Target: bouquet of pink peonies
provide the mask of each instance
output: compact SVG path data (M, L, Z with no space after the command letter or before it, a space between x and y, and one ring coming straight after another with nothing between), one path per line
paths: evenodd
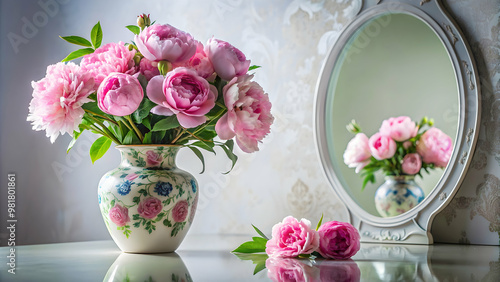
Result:
M169 25L152 24L149 15L142 14L137 20L137 25L126 26L135 35L131 43L109 43L101 46L103 33L99 22L92 28L90 40L77 36L61 37L64 41L85 47L71 53L61 62L48 66L45 78L31 84L34 90L27 120L31 122L34 130L45 130L52 143L61 134L67 133L74 137L69 145L68 152L83 132L87 130L102 136L95 141L89 150L93 162L103 156L113 142L118 145L159 144L181 145L189 148L204 162L199 148L215 153L214 147L220 145L234 165L237 159L233 152L233 137L244 152L250 153L258 150L258 143L269 133L273 119L269 97L249 72L259 67L251 65L243 53L227 42L213 38L209 39L205 46L189 34ZM83 56L79 65L69 61ZM222 141L214 140L218 136Z
M452 139L436 127L432 127L434 123L432 119L425 117L417 124L406 116L395 117L383 121L379 131L369 138L365 134L361 132L360 126L353 120L347 127L349 131L356 134L354 138L350 140L343 155L344 163L351 168L355 168L356 173L360 173L364 179L362 189L369 182L375 183L375 172L381 169L386 176L418 175L422 177L421 172L422 169L429 173L429 169L444 168L448 164L453 148Z

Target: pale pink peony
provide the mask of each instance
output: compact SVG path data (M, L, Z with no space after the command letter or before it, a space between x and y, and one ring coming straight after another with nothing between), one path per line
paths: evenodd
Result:
M418 131L418 127L409 117L405 116L396 117L396 118L392 117L383 121L379 131L383 135L385 135L390 137L396 141L400 141L401 142L409 139L416 136Z
M95 89L97 89L103 80L110 74L114 72L130 74L135 74L137 71L134 60L135 50L130 51L124 44L122 41L118 43L110 43L97 48L94 53L86 55L83 57L80 64L83 71L91 73L95 81Z
M154 151L152 150L148 150L146 153L146 163L149 165L154 166L158 166L163 160L162 156Z
M425 132L418 141L417 146L417 152L422 156L423 162L428 163L432 163L439 167L446 167L449 161L451 154L453 150L453 146L451 138L439 129L433 127Z
M193 69L202 77L208 80L211 80L214 73L214 68L212 64L205 53L203 44L201 42L197 42L197 46L196 53L187 61L180 63L173 64L173 68L181 67L185 67Z
M416 153L412 153L405 155L405 156L402 161L402 170L405 174L412 175L417 174L420 170L422 165L422 161L420 155Z
M128 213L128 208L122 206L118 204L117 203L114 207L109 210L109 216L110 220L118 226L125 226L127 222L131 221L130 220Z
M83 104L91 101L88 97L94 90L94 81L91 74L85 72L76 64L69 62L68 64L58 63L47 67L46 76L42 79L36 82L32 82L33 91L32 98L29 107L29 113L27 120L31 122L34 130L46 130L46 136L49 137L52 144L60 134L69 133L71 136L75 130L78 130L78 126L81 122L84 114L82 107Z
M172 219L176 222L184 222L187 217L187 215L189 211L189 206L187 201L183 200L177 203L172 210Z
M158 63L153 61L151 61L146 58L142 58L139 65L140 72L148 81L153 77L159 75L160 75L160 73L158 69Z
M146 28L138 35L136 35L134 40L140 53L146 58L151 61L159 62L160 61L168 61L172 63L176 63L189 60L196 52L197 41L188 33L182 31L168 24L163 25L159 24L155 24Z
M273 226L272 231L272 237L266 244L266 253L271 257L295 257L302 254L309 254L315 251L319 245L319 235L313 228L312 230L310 221L302 218L300 222L292 216L288 216L281 222Z
M394 140L390 137L382 134L378 132L372 136L369 140L369 145L372 156L379 160L387 159L393 157L396 151L397 146Z
M213 66L218 76L225 80L229 81L235 77L240 76L246 74L249 68L250 64L250 60L246 60L245 55L238 49L227 42L213 38L209 39L205 48L205 52Z
M147 87L147 94L151 101L158 104L150 111L155 114L169 116L175 114L181 126L185 128L192 128L202 124L208 119L204 116L214 107L217 96L217 89L193 70L183 67L179 67L167 73L166 77L160 76L153 77L150 81Z
M155 218L161 211L163 207L161 202L158 198L152 197L148 197L139 203L138 208L138 212L140 216L144 218L151 219Z
M370 162L371 154L370 149L368 144L369 140L367 136L363 133L358 133L354 138L350 140L345 151L343 155L344 163L351 168L356 168L355 172L357 173Z
M305 264L299 260L294 258L275 258L271 257L266 260L265 264L268 271L267 274L268 278L276 282L293 282L291 281L299 282L303 282L310 281L310 279L314 278L315 271L314 267Z
M336 259L348 259L357 253L360 248L360 236L358 231L351 224L344 222L331 221L323 224L321 226L318 230L319 238L319 247L317 251L325 258Z
M228 112L223 115L216 124L215 129L219 137L224 140L228 140L236 136L236 140L239 147L245 152L250 153L258 150L258 142L262 140L270 131L270 127L273 122L274 118L271 114L271 104L267 95L259 84L250 80L254 77L250 75L244 75L230 81L223 89L224 101L227 108Z
M111 115L120 116L124 116L132 114L139 106L144 96L142 87L137 78L131 75L120 73L112 73L104 79L97 91L98 107L104 112Z

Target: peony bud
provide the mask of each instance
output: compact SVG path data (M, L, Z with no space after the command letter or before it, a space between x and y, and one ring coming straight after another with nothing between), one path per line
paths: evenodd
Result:
M360 127L356 122L354 119L346 126L346 127L349 132L354 133L354 134L359 133L361 132L361 128Z
M159 62L158 63L158 69L161 75L166 75L171 69L172 71L172 64L168 61L161 61Z
M138 25L141 29L145 29L143 28L150 26L151 23L149 15L143 14L139 16L138 15L137 22L137 27Z

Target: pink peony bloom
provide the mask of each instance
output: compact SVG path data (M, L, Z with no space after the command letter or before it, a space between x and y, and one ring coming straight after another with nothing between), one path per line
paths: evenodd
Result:
M48 66L45 77L37 82L32 82L33 92L33 98L30 103L29 108L29 113L27 120L32 122L33 130L46 130L46 136L49 137L52 144L60 134L69 133L71 136L75 130L78 130L78 126L81 122L84 114L82 107L83 104L91 101L88 97L94 90L94 80L90 74L81 70L79 66L71 62L67 64L61 63Z
M344 222L331 221L323 224L321 226L318 230L319 238L319 247L317 251L325 258L340 259L348 259L357 253L360 248L360 236L358 231L351 224Z
M213 38L209 39L205 48L205 52L213 66L218 76L227 81L229 81L235 77L240 76L246 74L249 68L250 64L250 60L246 60L245 55L238 49L227 42Z
M144 96L142 87L137 78L128 74L118 73L112 73L104 79L97 91L98 107L104 112L111 115L120 116L124 116L132 114L139 106Z
M367 136L363 133L358 133L354 138L350 140L345 151L343 155L344 163L351 168L356 168L355 172L357 173L370 162L371 155L370 149L368 144L369 140Z
M109 210L109 216L110 220L118 226L125 226L127 222L131 221L130 220L128 213L128 208L122 206L118 204L117 203L114 207Z
M431 128L424 133L421 137L417 144L417 152L421 155L424 162L427 163L432 163L439 167L446 167L449 161L451 154L453 150L453 146L451 138L447 135L437 128Z
M420 155L416 153L406 154L402 161L402 170L405 174L412 175L417 174L420 170L422 165L422 161Z
M210 79L214 73L214 68L212 64L205 53L203 44L197 41L197 46L196 53L187 61L181 63L173 64L173 68L182 67L186 67L195 70L198 74L200 76L206 79L210 80Z
M360 281L361 276L361 272L356 262L350 259L343 261L337 261L323 260L319 266L320 274L320 281L335 281L356 282Z
M226 140L236 137L237 145L245 152L250 153L258 150L258 142L262 140L270 131L270 127L273 122L274 118L271 114L271 104L267 95L258 83L251 81L254 76L244 75L230 81L223 89L224 101L228 111L220 118L216 124L215 129L221 139Z
M130 74L135 74L137 71L134 60L135 50L129 51L122 41L118 43L110 43L97 48L94 53L86 55L82 59L80 64L84 72L90 72L95 81L95 89L97 89L103 80L110 74L114 72Z
M163 207L162 204L160 200L154 197L148 197L139 203L138 208L138 212L140 216L144 218L151 219L155 218L161 211Z
M140 53L149 60L157 62L166 60L172 63L176 63L186 61L190 59L195 54L197 42L190 34L177 29L170 25L166 24L166 25L155 24L146 28L138 35L136 35L134 40Z
M155 114L169 116L175 114L181 126L185 128L192 128L202 124L208 119L204 116L214 107L217 96L217 90L214 86L209 84L205 79L201 77L193 70L182 67L179 67L167 73L166 77L160 76L153 77L150 81L147 87L147 94L150 100L159 105L150 110Z
M397 146L394 140L388 136L384 135L380 133L375 133L369 140L369 145L371 153L377 160L381 160L386 159L393 157L396 151Z
M311 281L314 277L315 271L314 267L312 267L301 262L300 260L292 258L268 258L265 264L268 271L267 275L272 281L279 282L284 282L282 281L290 282L294 281L299 282Z
M387 120L384 120L380 128L379 132L383 135L389 136L396 141L400 141L401 142L409 139L416 136L418 131L418 127L409 117L405 116L396 117L396 118L392 117Z
M184 222L187 217L188 211L189 213L189 206L187 201L183 200L177 203L172 210L172 217L175 222Z
M319 243L319 237L317 232L311 228L311 223L305 219L301 219L300 222L292 216L288 216L281 222L273 226L272 231L272 237L266 244L266 253L271 257L295 257L302 254L309 254L317 250Z
M147 164L152 166L156 166L160 165L163 160L162 156L154 151L152 150L150 150L146 152L146 162Z
M148 81L153 77L159 75L160 75L160 73L158 69L158 63L153 61L151 61L146 58L142 58L139 65L140 71L141 74L145 76L145 77Z

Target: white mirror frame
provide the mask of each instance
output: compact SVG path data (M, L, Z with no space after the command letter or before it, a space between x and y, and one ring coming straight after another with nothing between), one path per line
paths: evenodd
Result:
M413 244L432 244L433 240L430 230L433 219L437 213L446 207L456 193L462 182L473 155L478 135L480 115L479 83L475 64L468 45L457 25L447 14L439 0L360 0L361 8L356 18L345 27L325 60L318 82L316 91L314 120L316 144L323 170L330 184L343 203L347 206L350 222L359 230L362 242L406 243ZM334 170L328 149L326 121L328 92L331 76L343 50L349 40L363 24L370 20L388 13L405 13L420 19L428 25L440 39L448 52L455 72L459 95L459 123L453 152L450 161L437 185L421 203L411 210L401 215L388 218L378 217L369 213L360 207L351 197L341 184Z

